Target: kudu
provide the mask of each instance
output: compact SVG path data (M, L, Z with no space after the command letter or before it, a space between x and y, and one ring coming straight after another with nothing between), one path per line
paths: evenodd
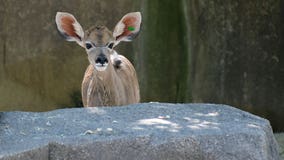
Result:
M55 20L59 31L66 39L68 41L75 41L86 50L90 64L86 69L82 84L82 98L84 107L99 106L111 106L124 105L138 103L140 99L139 86L135 69L128 59L123 56L118 54L113 48L121 41L130 41L136 37L140 30L141 18L140 12L127 13L117 24L114 29L113 34L106 26L93 26L84 32L81 26L72 14L64 12L57 12Z

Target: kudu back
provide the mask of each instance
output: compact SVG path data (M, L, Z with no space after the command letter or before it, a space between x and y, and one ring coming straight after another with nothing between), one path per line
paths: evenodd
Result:
M84 32L81 26L72 14L64 12L57 12L56 17L56 22L59 32L64 36L67 41L75 41L86 50L90 64L86 69L82 84L82 98L84 107L101 106L114 106L138 103L140 100L139 86L135 69L129 60L123 56L118 54L113 48L122 41L132 41L140 31L141 17L140 12L134 12L126 14L117 24L112 33L106 26L93 26Z

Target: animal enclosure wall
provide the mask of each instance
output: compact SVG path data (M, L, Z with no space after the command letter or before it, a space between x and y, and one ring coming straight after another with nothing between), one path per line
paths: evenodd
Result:
M84 72L88 64L87 56L84 50L74 43L67 42L59 36L55 25L54 18L57 11L66 11L74 14L85 30L94 24L103 24L112 29L119 20L125 13L133 11L141 11L143 19L142 33L131 43L121 43L116 50L130 59L137 70L143 102L153 101L168 102L193 102L226 103L265 117L270 120L275 131L284 130L284 125L281 118L284 112L284 68L283 57L284 45L283 41L284 27L284 6L281 0L228 1L186 0L171 1L151 0L137 1L125 0L119 1L107 0L103 1L95 0L63 0L37 1L27 0L23 1L4 0L0 2L0 110L20 110L41 111L64 107L81 106L80 87Z

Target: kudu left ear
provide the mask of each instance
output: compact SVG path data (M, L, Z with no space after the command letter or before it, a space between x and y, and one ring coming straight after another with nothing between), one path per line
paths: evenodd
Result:
M119 43L121 41L132 41L138 34L140 30L141 20L141 13L139 12L132 12L127 14L117 23L117 24L114 29L113 35L116 41L115 45Z

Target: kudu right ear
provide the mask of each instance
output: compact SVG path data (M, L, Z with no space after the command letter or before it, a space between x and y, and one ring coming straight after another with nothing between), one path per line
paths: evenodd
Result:
M80 46L84 47L83 42L82 40L84 36L84 32L81 26L72 14L64 12L57 12L55 20L57 25L57 27L60 33L64 36L67 41L76 41Z

